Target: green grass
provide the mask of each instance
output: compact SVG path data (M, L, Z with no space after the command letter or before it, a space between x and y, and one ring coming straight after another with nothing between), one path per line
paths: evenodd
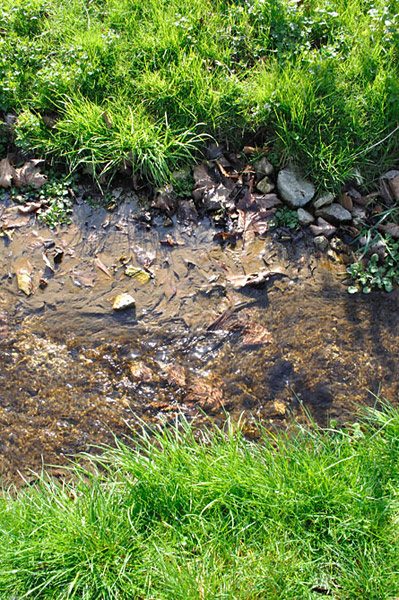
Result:
M392 600L399 595L399 509L398 494L399 472L399 411L383 404L380 410L370 410L366 422L342 429L294 428L288 433L273 434L261 429L261 442L246 441L236 426L200 434L184 423L178 428L160 431L154 436L138 435L127 445L121 443L93 461L90 470L72 467L72 482L61 485L43 475L38 485L4 493L0 503L0 598L74 599L85 600L214 600L219 599L284 600L315 599Z
M0 11L0 110L18 113L16 141L23 148L34 148L39 154L67 160L71 168L84 164L95 166L95 173L112 172L123 163L132 164L134 172L159 184L178 166L192 160L206 142L205 133L238 148L243 139L258 131L281 161L294 157L319 186L335 189L359 168L369 184L382 169L391 167L399 148L399 135L392 135L383 143L374 146L399 124L398 0L311 0L302 4L281 0L39 0L2 0ZM41 119L45 113L57 117L52 128Z

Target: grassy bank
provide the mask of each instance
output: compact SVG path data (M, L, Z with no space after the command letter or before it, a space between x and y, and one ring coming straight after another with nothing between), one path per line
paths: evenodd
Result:
M392 135L382 144L374 145L395 129L399 121L398 13L396 0L311 0L305 3L281 0L60 0L2 0L0 11L0 109L17 113L16 142L21 148L34 148L37 153L65 159L74 167L79 164L95 165L98 171L111 171L127 161L137 173L159 183L177 165L188 161L205 142L204 133L239 144L246 135L260 131L258 139L269 144L275 161L294 157L319 185L334 188L350 177L356 167L370 182L375 174L392 165L399 147L399 135Z
M154 438L140 436L128 446L121 444L98 460L101 469L85 473L76 468L74 483L62 485L46 480L0 500L0 597L51 599L186 600L245 599L290 600L331 598L361 600L394 599L399 593L398 501L399 461L399 412L386 406L382 412L374 412L366 425L354 425L345 430L295 429L288 435L262 432L260 444L246 441L232 428L223 432L217 430L196 440L188 426L159 434Z

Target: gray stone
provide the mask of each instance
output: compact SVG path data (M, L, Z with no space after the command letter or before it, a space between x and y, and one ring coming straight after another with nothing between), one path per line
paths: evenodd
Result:
M318 210L325 206L327 206L333 203L334 199L334 195L330 193L327 193L322 196L313 202L313 205L316 210Z
M330 205L325 207L324 207L316 212L316 216L319 216L332 223L336 225L344 224L345 223L349 223L352 219L351 213L339 204L334 203Z
M274 190L275 186L268 176L266 176L259 182L256 185L257 190L264 194L268 194L272 192Z
M258 178L263 178L263 177L272 175L274 171L274 167L266 157L262 157L261 159L254 164L255 171Z
M320 251L323 252L329 247L329 243L327 239L324 235L320 235L315 237L313 241L314 243L315 248Z
M297 211L297 215L299 223L304 226L308 226L314 222L314 218L312 214L305 210L301 208L300 207Z
M322 235L329 239L334 235L336 231L336 227L323 219L319 217L316 225L310 225L310 230L314 237Z
M286 168L279 172L277 180L277 186L279 194L286 204L293 208L303 207L311 201L315 193L315 189L312 183L306 180L302 179L300 175L293 168Z

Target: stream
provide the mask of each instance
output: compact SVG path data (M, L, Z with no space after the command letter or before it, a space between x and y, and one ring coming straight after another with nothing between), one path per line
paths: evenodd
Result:
M350 296L342 283L346 267L340 259L317 255L307 235L295 243L270 235L237 241L236 246L223 246L214 239L216 230L206 219L195 226L179 224L165 228L160 221L151 227L134 217L141 208L132 193L113 213L81 203L75 207L71 225L52 230L37 223L34 216L19 215L11 202L2 204L0 219L14 222L13 234L0 239L0 470L5 480L23 476L28 480L44 465L61 465L80 452L97 452L98 444L113 442L113 434L124 436L143 423L164 425L184 416L204 427L210 419L222 425L227 413L243 422L247 436L257 437L256 421L280 428L295 420L306 420L305 409L322 426L334 419L340 424L355 418L359 406L374 403L376 393L395 403L398 396L398 292ZM267 271L274 272L262 286L234 288L235 277ZM123 292L133 295L136 307L119 312L112 309L114 298ZM30 274L34 293L27 296L17 286L16 272L23 269ZM151 273L149 280L124 275L127 264Z

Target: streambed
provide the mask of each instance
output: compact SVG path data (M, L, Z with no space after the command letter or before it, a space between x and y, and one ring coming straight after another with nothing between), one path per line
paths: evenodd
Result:
M345 275L344 255L330 258L315 254L312 239L282 241L269 234L222 247L214 238L216 229L205 219L194 227L175 223L173 227L164 227L161 220L151 227L134 217L141 209L132 193L113 213L81 203L75 207L71 226L53 231L38 224L33 216L20 217L11 203L2 205L1 220L16 223L11 239L6 236L0 240L0 466L4 478L13 478L20 472L28 478L44 464L61 464L78 452L95 451L98 443L112 443L113 433L123 437L142 422L162 425L183 415L203 425L211 418L220 424L228 411L236 420L242 415L248 435L256 436L255 421L261 419L271 426L284 426L294 418L304 419L302 404L321 425L334 418L340 423L352 418L358 405L374 402L377 392L394 403L398 395L398 292L350 296L341 282ZM261 287L234 288L235 277L267 271L275 272ZM112 310L113 298L126 291L136 299L136 307L119 313ZM33 293L28 297L17 287L16 274L22 267L32 276ZM152 275L148 282L124 275L127 264L141 269L144 263Z

